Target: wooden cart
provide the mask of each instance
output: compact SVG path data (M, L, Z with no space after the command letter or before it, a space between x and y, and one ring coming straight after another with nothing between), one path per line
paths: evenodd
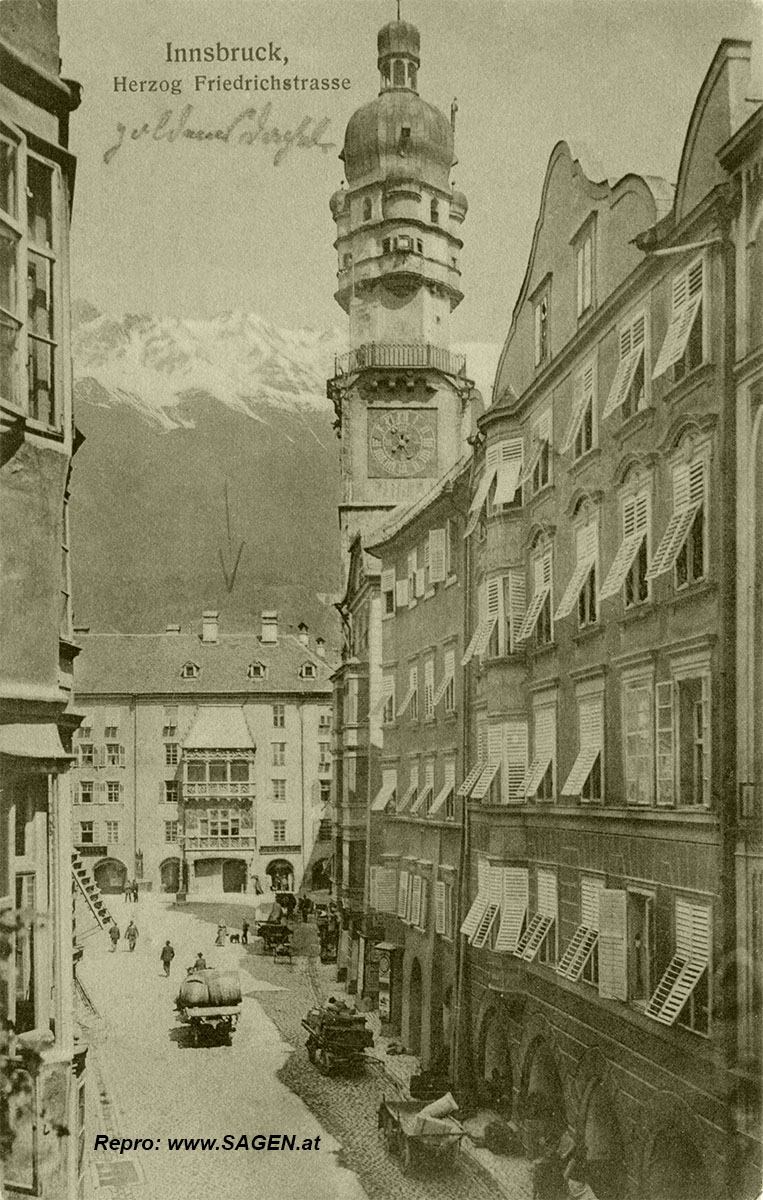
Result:
M464 1132L459 1122L451 1116L438 1119L436 1123L423 1122L418 1115L426 1105L422 1100L401 1101L383 1098L378 1111L378 1126L390 1154L399 1159L405 1174L427 1161L431 1167L432 1159L441 1159L442 1165L454 1166L459 1152L459 1145Z
M340 1068L358 1068L366 1062L365 1048L373 1045L373 1033L367 1028L365 1016L350 1009L335 1011L329 1006L312 1008L303 1019L302 1024L308 1034L306 1046L309 1059L322 1073L327 1075Z
M233 1006L201 1007L180 1007L179 1012L182 1021L189 1026L191 1042L196 1047L204 1039L230 1045L241 1011L241 1005Z

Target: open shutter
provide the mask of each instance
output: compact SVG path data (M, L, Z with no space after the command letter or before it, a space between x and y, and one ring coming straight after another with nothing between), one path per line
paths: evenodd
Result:
M520 630L526 614L526 582L525 573L523 569L511 568L508 574L509 621L510 639L510 652L514 653Z
M460 932L470 938L476 930L489 902L488 892L490 875L490 867L486 858L479 858L477 863L478 883L478 889L477 894L461 927Z
M497 469L497 482L493 502L494 507L504 504L508 504L514 501L522 470L523 454L523 442L521 438L513 438L500 442L500 457Z
M598 914L599 922L599 994L604 998L627 1001L627 899L625 890L604 889L599 892Z
M396 908L397 874L395 868L379 868L377 874L377 903L379 912L394 913Z
M489 868L488 891L488 902L476 930L469 940L475 948L483 948L488 942L492 929L499 917L502 897L502 868L493 866Z
M675 801L674 713L673 694L673 681L665 681L655 684L656 747L657 803L663 805L673 805Z
M118 753L119 755L119 767L125 767L126 756L125 747L120 744Z
M429 880L421 878L421 885L420 915L418 925L423 931L428 927L430 886Z
M550 704L536 709L534 713L534 757L529 769L526 781L524 783L524 796L531 796L535 794L546 772L554 757L556 740L556 725L555 710Z
M672 314L670 324L653 372L653 379L658 378L683 357L696 318L702 304L703 276L703 264L701 260L673 280L673 293Z
M603 420L608 417L626 401L637 370L645 350L645 317L642 313L631 324L620 331L619 348L620 357L618 366L602 416Z
M401 919L405 920L407 912L408 894L408 871L400 871L398 879L398 891L397 914Z
M545 445L550 442L551 424L551 415L550 410L536 421L533 428L530 450L519 482L524 485L531 481L533 474L543 452Z
M166 797L166 793L165 780L160 781L158 786L159 790L159 801L164 802Z
M441 935L445 933L445 915L446 893L446 886L444 882L440 881L435 881L435 932Z
M503 800L508 803L521 803L524 799L523 784L527 774L528 758L528 733L527 722L507 722L504 727L504 767L502 785Z
M610 598L619 592L647 534L648 514L648 499L645 493L626 499L623 504L623 539L599 593L599 600Z
M653 579L669 571L674 565L688 534L695 517L704 502L704 461L700 460L690 464L678 464L673 470L673 486L674 508L666 530L654 555L647 574L647 579Z
M444 582L446 575L446 529L433 529L429 533L429 575L430 583Z
M411 877L410 923L414 926L419 926L421 914L422 881L421 876L416 875Z
M387 594L392 594L393 600L393 609L394 609L396 597L396 590L395 569L383 571L381 575L381 589L384 606L386 606L386 600L384 599Z
M443 676L435 691L433 701L434 706L437 706L443 698L450 682L455 676L455 650L446 650L444 656Z
M502 874L501 920L494 948L500 952L511 953L515 951L526 918L528 902L528 872L526 868L503 867Z
M499 771L503 753L503 725L494 725L489 728L487 734L487 764L478 781L472 789L470 797L474 800L482 800L488 792L493 780Z
M464 534L465 539L471 535L479 522L482 509L487 499L488 493L496 473L500 459L500 449L498 445L494 445L487 448L485 459L485 464L480 482L476 490L470 506L470 516Z
M573 411L566 435L560 449L561 454L569 452L573 447L589 403L594 403L594 398L596 375L596 365L593 359L576 378L573 390Z
M409 602L408 591L408 578L397 580L395 584L395 602L396 608L407 607Z
M598 539L598 523L595 519L576 531L576 550L577 562L570 580L554 616L555 620L568 616L576 603L580 592L597 557Z
M603 701L599 697L579 702L579 752L569 776L560 793L565 796L575 796L579 795L603 747Z

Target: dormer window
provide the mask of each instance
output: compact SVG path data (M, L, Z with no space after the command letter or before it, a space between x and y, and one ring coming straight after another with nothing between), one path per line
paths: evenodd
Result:
M187 661L181 669L181 678L186 679L193 679L198 678L200 671L199 665L191 661Z
M264 664L260 662L253 662L248 666L247 673L249 679L261 679L266 677L266 668Z
M439 206L436 199L432 199L430 206L430 220L432 224L439 224Z
M314 679L316 676L316 666L312 663L304 663L300 670L300 676L305 679Z
M372 200L367 196L363 201L362 214L362 221L370 221L372 217Z

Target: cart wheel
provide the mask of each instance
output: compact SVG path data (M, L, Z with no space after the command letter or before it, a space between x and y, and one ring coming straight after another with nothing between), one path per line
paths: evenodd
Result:
M332 1063L331 1056L328 1051L323 1048L320 1048L317 1053L316 1063L319 1070L322 1074L327 1076L330 1075Z

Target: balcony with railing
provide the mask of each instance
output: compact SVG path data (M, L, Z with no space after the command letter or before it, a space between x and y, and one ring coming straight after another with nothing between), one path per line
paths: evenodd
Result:
M334 377L339 378L368 368L383 367L395 367L409 369L433 369L455 376L466 376L466 356L452 353L447 349L428 343L372 343L364 344L345 354L336 356Z
M218 782L207 781L203 782L183 782L183 798L190 799L210 798L221 799L250 799L255 797L255 782L232 782L226 781Z
M254 850L256 846L256 837L250 833L236 835L185 836L185 851L236 849L234 850Z

